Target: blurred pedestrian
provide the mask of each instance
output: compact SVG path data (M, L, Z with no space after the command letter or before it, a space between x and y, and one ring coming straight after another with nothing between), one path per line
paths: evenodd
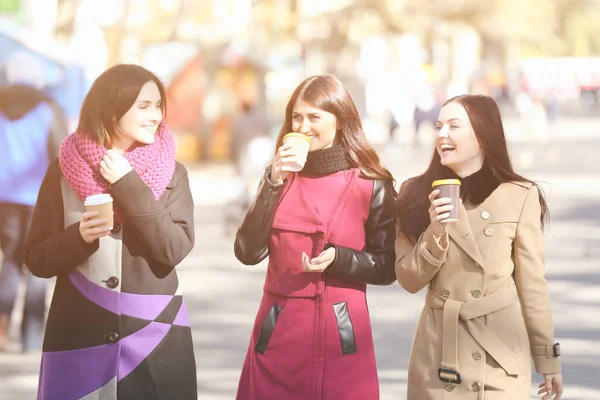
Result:
M544 400L561 398L563 390L559 345L554 343L554 332L548 286L544 276L545 260L543 225L548 210L544 198L536 183L513 172L498 107L492 98L481 95L463 95L446 101L438 117L433 158L425 173L408 180L401 187L397 204L398 234L396 241L396 274L401 285L413 294L427 287L424 308L415 334L410 356L408 376L408 399L530 399L531 357L536 371L545 377L539 388ZM455 179L461 182L458 222L445 223L452 209L448 197L437 198L439 190L432 190L432 182L442 179Z
M243 102L241 106L241 113L233 119L231 134L231 145L230 154L239 176L244 175L244 168L243 161L247 149L252 140L261 137L269 135L269 126L265 117L256 106L248 102Z
M20 333L21 348L24 352L41 350L45 313L46 281L32 275L24 266L24 246L35 204L43 177L50 162L57 156L60 143L67 134L67 120L61 108L43 92L46 85L44 66L36 56L19 50L8 59L6 67L8 86L0 89L0 186L0 245L3 257L0 273L0 351L5 351L9 324L21 282L25 280L26 288Z
M254 196L255 191L266 166L271 161L271 151L275 139L269 135L269 124L263 113L254 105L246 101L241 104L241 113L233 119L231 132L230 153L238 179L240 189L239 195L226 205L224 212L225 233L228 235L236 230L243 218L248 207Z
M545 94L543 102L544 102L544 106L546 110L547 119L550 126L554 125L558 119L560 115L560 108L559 99L556 88L550 88Z
M364 135L357 110L349 94L338 80L329 76L312 76L299 85L288 102L284 122L277 140L275 157L265 173L255 199L237 233L234 246L236 257L245 265L254 265L269 256L269 264L262 298L239 383L237 396L238 400L279 399L379 399L379 387L370 321L366 298L366 284L388 285L395 280L393 264L395 232L393 213L395 194L392 175L382 164ZM309 154L302 169L292 168L294 162L301 166L305 158L299 154L301 145ZM284 136L293 131L299 147L284 141Z
M186 168L175 161L174 140L164 120L167 105L163 84L154 74L139 66L121 64L110 68L97 78L83 102L77 131L66 138L61 147L59 158L50 165L43 181L26 246L26 262L32 273L43 278L57 277L44 338L38 394L40 400L92 398L113 399L197 399L196 370L190 325L175 268L194 247L194 207ZM114 202L114 225L108 226L108 219L98 218L98 211L85 211L84 200L94 194L110 194Z
M265 169L271 161L272 157L272 150L275 145L275 139L265 132L262 136L253 136L250 140L247 145L239 149L240 153L236 156L237 162L236 168L239 175L239 184L240 188L239 195L229 202L224 209L224 231L227 236L234 234L241 223L256 193L257 188L262 178Z
M424 77L416 80L414 92L415 102L414 119L414 145L419 146L420 142L418 136L422 126L425 123L429 124L433 129L440 108L436 101L436 94L435 87Z

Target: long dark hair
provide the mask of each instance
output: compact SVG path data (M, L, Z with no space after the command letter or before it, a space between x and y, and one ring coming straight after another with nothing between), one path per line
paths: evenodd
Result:
M449 99L443 106L452 103L460 104L467 112L471 125L484 153L484 161L499 183L514 181L521 182L529 182L537 186L539 190L539 199L541 207L541 224L543 228L549 214L543 191L536 183L516 173L513 168L508 152L500 111L495 101L490 97L482 95L462 95ZM436 149L434 149L431 161L426 171L421 175L408 179L402 184L397 201L396 215L399 228L406 238L414 244L422 233L430 224L430 220L428 212L429 204L428 196L432 190L431 185L434 180L456 177L455 173L449 168L442 165L440 157Z
M164 86L159 78L153 73L139 65L131 64L117 64L104 72L95 80L84 100L80 113L80 117L77 131L88 135L99 144L103 145L118 137L117 126L119 121L135 102L142 88L147 82L152 81L157 85L161 98L161 110L164 118L166 114L166 98Z
M332 114L337 118L337 131L334 141L344 147L354 165L360 169L363 175L371 179L379 179L393 182L392 174L382 164L376 152L367 140L365 136L357 109L350 95L339 80L332 76L317 75L306 79L294 91L286 107L285 119L277 139L275 152L282 144L284 135L292 131L292 114L295 103L299 100Z

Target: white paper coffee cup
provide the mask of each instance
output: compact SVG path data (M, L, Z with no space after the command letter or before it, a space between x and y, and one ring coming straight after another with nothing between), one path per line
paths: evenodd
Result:
M285 171L298 172L302 170L306 162L308 153L310 148L311 140L309 137L303 134L295 132L286 134L283 138L283 144L291 144L292 146L291 153L292 151L295 155L292 160L284 163L284 166L287 167Z
M86 211L97 211L99 212L98 216L97 216L92 219L107 219L107 223L101 226L111 227L111 229L114 225L113 200L110 194L96 194L87 197L84 202L84 206Z

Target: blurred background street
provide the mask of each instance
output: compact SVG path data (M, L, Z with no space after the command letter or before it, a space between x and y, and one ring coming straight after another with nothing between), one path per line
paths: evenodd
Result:
M178 160L187 165L196 206L196 248L178 268L193 328L200 399L217 400L233 399L262 291L266 262L254 267L243 266L233 256L233 239L249 194L244 188L255 188L257 174L243 155L253 138L277 136L291 91L308 75L333 74L345 84L357 104L367 136L399 182L424 171L432 153L433 125L442 102L459 93L482 93L494 97L501 108L511 155L517 172L539 182L547 193L551 221L546 233L547 268L557 339L561 344L566 400L600 400L600 161L600 0L463 0L457 1L375 0L0 0L0 89L11 84L9 77L17 53L35 57L42 70L30 64L15 64L23 72L43 77L43 91L62 108L69 133L75 128L82 101L92 81L108 67L120 62L137 63L157 73L167 86L168 122L175 135ZM383 400L405 399L408 356L415 325L423 304L423 293L409 295L398 284L367 289ZM35 399L40 357L40 352L22 353L18 335L24 301L20 294L10 321L7 349L0 352L0 400ZM541 377L534 375L532 394ZM234 166L241 161L243 174Z

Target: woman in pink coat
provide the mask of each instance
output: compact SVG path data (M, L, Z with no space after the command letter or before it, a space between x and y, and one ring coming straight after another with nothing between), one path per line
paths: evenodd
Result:
M255 265L270 256L263 296L253 330L237 393L237 400L306 400L357 399L374 400L379 398L379 388L369 314L366 299L366 284L388 285L395 280L394 263L394 208L395 194L392 175L381 163L376 153L365 138L357 110L350 96L337 79L329 76L315 76L304 80L294 92L286 108L285 120L277 141L276 155L264 176L255 199L237 233L235 243L235 255L245 265ZM283 144L283 137L290 132L305 134L311 142L306 163L300 172L290 172L290 161L297 159L293 147Z

